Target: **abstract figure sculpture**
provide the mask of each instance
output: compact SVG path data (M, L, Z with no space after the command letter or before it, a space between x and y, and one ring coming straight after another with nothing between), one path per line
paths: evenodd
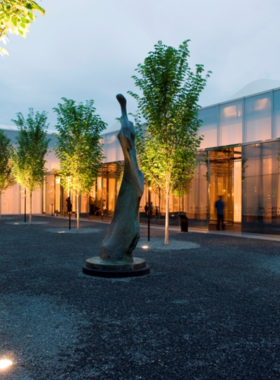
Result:
M139 231L138 213L140 200L143 194L144 182L144 178L143 173L139 170L136 157L136 153L134 145L134 130L133 123L128 120L126 109L126 100L123 95L118 94L117 98L121 106L122 115L121 118L121 129L117 136L120 142L124 156L124 172L121 186L117 201L113 219L108 232L102 243L100 257L103 260L109 260L113 262L133 262L132 253L138 242L140 236Z
M144 178L143 174L138 167L134 142L135 133L133 123L128 120L126 109L126 100L124 96L120 94L116 96L120 104L122 113L121 120L121 128L117 136L120 142L123 151L124 159L124 172L122 182L117 201L112 222L108 232L102 243L100 253L100 257L94 257L86 260L86 267L82 268L84 273L96 276L109 277L116 277L139 276L149 273L149 268L146 264L144 259L137 258L133 258L132 253L136 246L140 237L138 216L139 204L143 193L144 183Z

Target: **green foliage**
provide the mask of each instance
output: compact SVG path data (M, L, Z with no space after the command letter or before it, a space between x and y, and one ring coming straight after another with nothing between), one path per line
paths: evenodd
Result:
M34 112L31 107L26 121L21 113L17 113L17 119L12 121L16 124L19 129L19 133L17 137L17 146L12 155L13 170L12 171L15 178L18 183L27 189L32 193L36 189L42 187L44 177L46 173L45 164L46 162L45 157L50 139L47 138L47 131L48 125L46 124L47 118L45 111L41 113L37 112L34 116Z
M140 77L133 76L136 85L143 93L142 97L132 92L128 92L138 101L138 113L136 117L136 146L141 168L144 172L147 179L151 180L153 184L163 190L167 197L172 189L178 189L178 183L188 183L193 176L196 165L196 152L200 145L201 137L197 137L197 133L200 123L198 116L199 107L198 102L200 93L204 88L211 72L207 72L205 78L202 75L204 71L203 65L196 65L195 74L191 71L187 60L189 56L188 44L189 39L180 45L178 50L172 47L164 45L159 41L154 51L150 52L143 64L139 64L136 70Z
M106 127L106 123L103 122L99 116L95 114L96 109L93 107L94 101L92 100L86 101L86 104L81 103L77 104L73 100L62 98L64 103L60 104L53 110L57 113L58 121L56 128L59 132L55 135L58 140L56 153L60 160L61 170L57 170L61 178L62 187L71 189L77 194L85 193L90 191L101 167L104 159L101 141L101 133Z
M29 25L34 21L36 17L33 11L36 11L44 15L46 11L41 7L33 0L0 0L0 40L6 45L8 33L19 34L25 38L28 31ZM5 49L0 47L0 55L9 54Z
M12 151L12 147L10 139L6 137L6 136L1 129L0 132L0 195L14 183L12 173L11 161Z
M190 192L192 183L192 176L184 181L179 180L174 186L173 189L173 195L180 197L181 197L185 196L183 195Z

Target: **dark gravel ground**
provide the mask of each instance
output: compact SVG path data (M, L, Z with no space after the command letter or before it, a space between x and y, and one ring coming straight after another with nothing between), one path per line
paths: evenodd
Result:
M56 234L45 231L50 227L65 227L67 220L37 217L33 220L47 220L49 225L7 225L7 219L0 220L0 249L1 253L0 294L0 357L7 356L15 360L15 365L7 371L0 374L1 379L23 380L94 379L228 379L280 379L280 242L249 239L207 234L171 232L170 252L135 249L135 256L145 257L151 268L151 274L146 277L114 280L89 277L81 273L85 259L99 254L99 247L109 225L83 222L82 226L96 228L101 231L90 234ZM200 244L200 248L177 251L172 250L172 240L190 241ZM152 237L164 235L162 230L152 229Z

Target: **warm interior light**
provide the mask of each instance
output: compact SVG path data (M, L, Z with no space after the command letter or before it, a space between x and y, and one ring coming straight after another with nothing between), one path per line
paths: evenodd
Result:
M1 359L0 362L0 369L5 369L13 364L13 362L11 360L7 359Z
M269 99L267 98L262 98L264 99L259 99L255 101L254 108L254 110L261 110L267 108L269 101Z
M149 187L150 192L152 189L152 187Z
M236 117L237 113L237 106L236 105L225 107L223 111L224 115L225 118Z
M60 177L56 177L56 184L60 184Z
M148 245L145 245L141 247L144 249L148 249L149 248Z

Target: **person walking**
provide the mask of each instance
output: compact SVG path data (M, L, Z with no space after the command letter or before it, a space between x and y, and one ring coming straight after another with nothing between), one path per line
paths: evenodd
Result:
M155 206L155 217L158 218L159 214L159 207L157 206Z
M146 202L146 204L144 208L145 213L148 218L148 213L149 209L148 202Z
M224 209L225 205L222 199L222 196L219 196L219 199L216 201L215 206L217 214L217 230L220 230L220 223L222 227L222 230L225 230L224 217Z
M69 197L66 199L67 209L68 214L72 213L72 203L70 197Z

